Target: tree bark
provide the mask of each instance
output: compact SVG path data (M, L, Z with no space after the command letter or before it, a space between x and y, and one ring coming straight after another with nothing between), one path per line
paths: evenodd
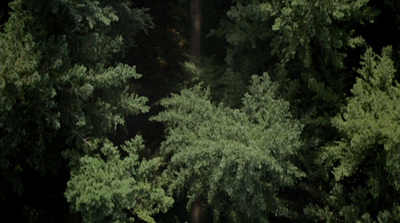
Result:
M201 0L190 0L190 4L191 24L191 31L190 44L190 48L191 56L196 57L194 58L199 58L201 53Z
M193 202L191 213L191 222L194 223L203 223L204 221L204 213L203 208L201 202L199 198L198 197L194 203Z

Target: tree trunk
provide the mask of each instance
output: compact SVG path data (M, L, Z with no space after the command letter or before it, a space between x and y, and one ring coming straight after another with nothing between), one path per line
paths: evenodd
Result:
M190 0L190 4L191 24L191 29L190 46L191 56L196 57L194 58L199 58L201 53L201 0Z
M192 223L203 223L204 221L204 213L203 208L201 204L201 202L199 198L198 197L194 203L193 202L191 213L191 217Z

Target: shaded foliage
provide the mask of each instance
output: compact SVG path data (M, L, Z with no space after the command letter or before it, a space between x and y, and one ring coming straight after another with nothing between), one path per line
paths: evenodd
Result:
M0 35L0 139L1 157L0 155L2 199L12 196L11 190L22 196L25 187L29 187L29 180L47 179L58 174L65 174L65 167L61 152L71 147L79 151L82 145L91 139L105 137L119 125L124 124L126 116L148 111L145 98L133 93L134 89L127 81L140 77L134 67L114 62L112 57L130 44L124 45L123 38L129 39L135 32L146 29L152 24L143 10L128 10L128 5L122 3L114 7L106 1L27 1L17 0L10 4L12 11L9 19ZM117 9L129 13L131 17L125 27L131 32L117 35L119 17ZM61 175L59 181L66 179ZM33 211L40 211L33 207Z

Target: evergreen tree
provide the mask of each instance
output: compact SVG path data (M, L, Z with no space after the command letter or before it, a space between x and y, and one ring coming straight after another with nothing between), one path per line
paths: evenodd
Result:
M164 99L160 103L167 109L152 119L165 123L167 130L166 140L162 144L161 151L166 157L170 157L170 162L166 173L171 177L170 190L177 192L178 197L187 194L190 198L187 208L197 199L202 199L212 211L214 222L224 221L239 222L257 222L268 221L269 216L282 216L289 217L291 214L284 197L280 196L280 191L293 186L304 174L294 165L293 161L299 152L301 126L298 121L292 119L288 110L290 106L287 102L277 98L274 94L276 87L266 74L261 77L253 76L249 93L244 96L242 100L243 105L241 109L233 109L220 105L211 104L209 90L202 90L201 86L183 90L179 95L175 94L170 98Z
M304 150L298 157L296 163L307 175L296 188L286 193L298 195L292 201L300 221L306 221L303 210L307 203L318 204L324 203L331 190L329 169L314 162L320 154L323 146L339 137L336 129L332 127L331 120L340 110L340 106L345 102L345 98L354 81L353 73L353 66L358 66L360 48L368 45L359 31L374 21L379 11L369 6L369 0L352 1L342 0L327 1L289 0L280 1L270 0L260 0L250 1L232 1L232 6L218 28L212 31L211 35L220 37L225 39L227 48L225 56L225 64L221 65L224 72L215 72L211 69L203 69L199 76L210 86L213 98L224 102L232 107L240 107L240 99L245 90L250 74L266 72L271 73L271 79L278 84L277 94L289 102L291 114L304 124L302 135Z
M321 156L321 160L332 166L335 179L333 188L327 201L329 205L325 207L308 209L309 213L325 222L398 222L400 218L400 208L399 204L400 186L399 140L400 130L399 119L400 111L398 105L400 101L400 84L394 80L395 73L394 64L390 57L392 49L388 47L382 50L382 55L377 55L369 48L364 55L361 63L362 68L358 71L360 75L351 91L353 96L349 98L348 102L342 113L333 119L333 124L342 134L342 139L332 146L327 147L325 152Z
M93 175L89 178L84 178L89 182L99 181L104 186L111 182L106 179L123 177L114 172L123 168L132 173L132 179L121 179L121 185L131 184L134 176L136 182L143 182L141 193L162 189L151 189L144 178L157 167L157 160L137 164L136 149L143 147L136 140L124 147L131 156L119 161L115 157L109 158L113 161L103 160L104 153L95 154L97 141L105 142L100 148L108 151L117 150L107 143L106 137L114 131L118 125L123 125L126 116L148 111L146 104L147 99L137 95L130 80L140 78L134 67L119 63L118 58L122 57L125 50L134 44L133 38L136 32L148 29L152 24L144 9L134 9L127 1L61 0L41 1L15 0L10 5L12 12L0 35L0 154L1 198L6 202L10 202L11 191L23 196L26 200L17 205L24 206L25 213L16 213L17 217L25 215L30 221L51 222L51 209L59 205L47 203L43 208L41 202L52 202L53 193L47 194L46 188L65 183L65 166L61 152L71 149L64 155L71 160L72 177L66 195L77 211L81 211L86 220L90 221L91 211L81 208L85 202L80 200L79 193L90 199L90 192L84 190L85 181L78 181L83 185L78 185L77 179L82 179L89 169L85 164L96 165L105 168L104 175ZM109 205L127 209L134 208L135 212L148 220L148 215L157 211L157 207L151 212L151 205L145 208L145 196L137 202L142 204L123 206L128 202L113 200L116 204L101 200L103 207ZM134 167L145 173L134 175ZM116 190L114 194L122 195L118 188L111 188ZM86 154L86 147L92 148L90 154ZM155 200L165 199L160 194ZM114 212L115 216L122 216L120 212ZM123 191L132 197L132 192ZM108 211L101 216L107 216Z
M279 1L271 0L241 1L234 1L234 4L227 13L227 18L221 21L219 28L212 31L210 35L216 35L226 39L228 44L226 54L226 71L224 75L217 74L214 78L221 84L212 83L220 98L227 97L225 101L231 101L232 106L239 103L250 74L267 71L272 74L271 78L280 84L280 94L292 103L292 113L301 118L307 118L309 122L314 122L313 126L320 125L329 125L329 118L336 113L344 97L345 83L350 73L346 66L345 61L347 51L364 43L362 36L357 36L355 26L370 22L377 15L376 11L367 6L368 0L355 1L339 0L327 2L323 1L291 0ZM322 119L318 118L326 116Z
M158 174L159 167L161 166L161 158L155 158L148 160L145 159L139 160L139 151L145 149L142 138L138 137L126 142L120 148L116 147L108 140L96 140L86 147L86 155L81 156L75 151L71 150L65 153L72 157L80 157L72 161L71 171L71 175L65 195L67 199L72 205L75 210L81 212L83 217L84 222L126 222L135 220L132 216L136 216L147 222L155 222L151 216L161 211L166 212L173 202L172 198L166 196L163 186L164 182L163 177Z

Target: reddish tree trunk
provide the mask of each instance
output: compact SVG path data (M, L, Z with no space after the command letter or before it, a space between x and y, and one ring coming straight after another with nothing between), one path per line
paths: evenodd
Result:
M201 52L201 0L190 0L190 4L191 24L191 30L190 45L191 55L198 58L200 56Z

